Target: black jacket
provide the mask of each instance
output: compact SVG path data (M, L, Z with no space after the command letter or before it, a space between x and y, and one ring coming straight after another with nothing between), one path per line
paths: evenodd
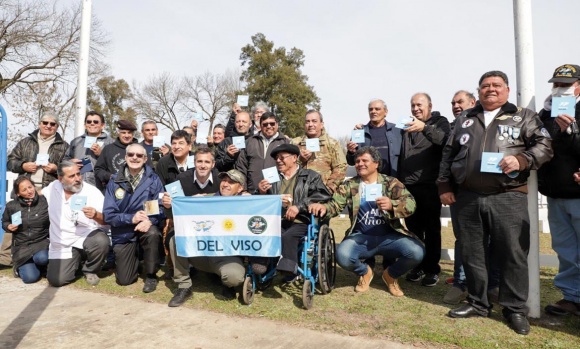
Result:
M216 165L217 169L221 172L226 172L229 170L234 168L235 163L237 160L241 151L237 153L232 157L228 154L227 149L233 142L232 137L226 137L223 141L219 143L215 150L215 157ZM244 136L246 140L251 136L248 134ZM241 135L236 134L233 137Z
M429 119L425 122L425 126L422 132L412 133L404 133L398 168L398 178L404 185L412 185L429 184L434 185L439 173L439 169L443 147L447 141L450 131L450 126L446 117L441 116L439 112L434 111Z
M444 148L438 180L439 194L453 192L453 183L458 184L459 188L482 194L495 194L507 191L514 191L527 192L527 180L530 170L536 170L552 158L551 140L540 119L534 111L524 108L517 107L510 103L505 103L487 128L485 124L484 111L481 105L465 111L457 118L455 129ZM516 157L520 165L519 173L515 178L511 178L505 174L481 172L482 152L502 153L506 156L511 155ZM506 137L500 134L498 125L506 130L511 129L512 136Z
M264 150L264 143L262 142L261 135L259 134L251 136L246 140L246 148L241 150L238 158L234 167L247 177L247 191L252 193L257 189L257 185L263 178L262 169L276 166L276 162L270 155L273 149L282 144L289 143L289 140L280 132L277 137L270 142L265 153Z
M315 203L325 203L331 199L332 195L328 189L324 184L320 175L312 170L300 168L299 169L296 175L296 182L293 191L293 200L292 205L297 206L299 212L296 218L297 219L304 223L309 224L311 216L308 210L308 205ZM273 184L267 193L270 194L276 195L280 194L281 181ZM281 180L283 178L280 173Z
M30 207L19 197L7 203L2 218L2 227L5 231L9 231L7 228L11 221L11 215L21 210L22 223L16 232L13 232L12 247L12 256L14 268L16 270L30 259L37 252L48 248L49 244L49 227L50 223L48 213L48 205L45 197L36 194Z
M176 162L173 154L169 153L158 161L155 170L161 181L164 186L168 184L176 181L178 176L180 172ZM191 151L188 155L194 155Z
M96 187L103 192L104 192L109 181L112 175L116 174L121 169L125 163L125 159L126 148L128 145L124 144L117 138L113 143L105 146L100 155L94 168L94 172L96 184ZM137 143L137 139L134 138L132 143Z
M551 112L547 110L543 109L539 115L545 127L552 137L552 146L554 153L553 159L538 170L538 179L539 191L544 195L553 198L576 199L580 198L580 185L573 180L573 173L579 171L580 165L580 134L576 133L569 134L565 131L562 133L554 118L550 116ZM575 115L576 123L580 125L580 102L576 104L576 110Z
M36 162L36 157L39 152L38 135L39 131L38 129L31 133L30 133L28 137L24 138L18 142L10 154L8 155L7 170L20 174L23 174L30 178L31 174L25 171L21 166L26 162ZM54 141L49 147L48 151L49 157L49 163L58 165L63 160L69 146L67 142L62 139L61 135L57 131ZM47 186L53 181L57 179L57 173L48 173L44 172L42 182L42 186L43 188Z

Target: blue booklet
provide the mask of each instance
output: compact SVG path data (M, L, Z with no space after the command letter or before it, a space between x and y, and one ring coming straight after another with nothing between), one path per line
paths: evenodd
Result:
M562 97L552 97L552 104L551 117L556 117L559 115L566 114L574 118L575 113L575 109L576 99L574 96L566 96Z
M380 184L369 184L365 185L365 201L369 202L374 201L376 201L376 198L382 196L382 185Z
M81 211L84 206L85 208L87 201L87 197L85 196L77 195L73 195L70 200L70 207L72 211Z
M361 130L353 130L351 134L351 141L352 141L356 143L365 143L364 130L360 129Z
M153 147L155 148L159 148L166 144L163 136L154 136L153 139Z
M231 138L234 146L238 149L244 149L246 144L245 143L245 137L243 136L236 136Z
M18 211L11 215L11 223L14 225L18 225L22 224L22 218L21 211Z
M489 173L503 173L499 166L499 162L503 159L503 153L483 152L482 154L481 167L479 171Z
M187 160L186 164L188 169L195 167L195 156L193 155L189 155L187 159Z
M264 179L265 179L271 184L275 183L280 181L280 177L278 171L276 167L270 167L268 168L262 170L262 171Z
M400 119L396 125L397 128L404 129L408 128L410 126L406 125L406 124L414 121L413 117L407 116L409 117L404 117Z
M97 139L97 137L87 136L85 137L84 148L91 148L94 143L96 143Z
M81 164L83 165L80 170L81 175L85 173L93 171L93 166L91 161L90 158L86 157L81 160Z
M35 163L40 166L44 166L49 164L49 154L47 153L39 153L37 155Z
M319 138L309 138L305 140L306 149L311 152L316 152L320 151L320 145Z
M249 98L249 96L247 95L238 95L237 98L237 105L238 103L241 107L245 107L248 106Z
M185 196L182 186L179 180L175 181L175 182L165 185L165 188L168 193L172 199L176 197L181 197Z

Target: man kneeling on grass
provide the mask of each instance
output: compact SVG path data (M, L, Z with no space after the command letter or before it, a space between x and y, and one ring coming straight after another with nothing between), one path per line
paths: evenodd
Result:
M357 176L344 182L334 194L332 200L326 204L313 204L309 206L310 212L319 216L337 216L348 204L350 214L351 228L347 231L347 235L337 248L337 262L344 269L355 273L360 277L354 291L359 292L367 291L373 278L373 269L362 261L381 254L389 266L382 273L382 278L391 294L397 297L404 296L397 279L419 264L424 257L424 248L420 240L403 226L399 219L410 216L415 210L415 200L402 183L395 178L378 173L381 163L381 154L373 147L363 147L358 149L355 155L355 167Z

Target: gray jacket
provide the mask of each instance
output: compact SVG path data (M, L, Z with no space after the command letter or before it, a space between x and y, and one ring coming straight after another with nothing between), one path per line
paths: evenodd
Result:
M65 155L64 160L77 159L81 160L84 158L89 158L92 164L93 170L83 173L83 180L88 183L92 185L96 185L94 174L94 168L96 164L98 158L93 151L88 148L84 148L85 140L87 135L86 133L73 139L70 144L68 150ZM103 142L101 149L105 146L114 142L114 140L107 133L103 132L97 138L97 142Z

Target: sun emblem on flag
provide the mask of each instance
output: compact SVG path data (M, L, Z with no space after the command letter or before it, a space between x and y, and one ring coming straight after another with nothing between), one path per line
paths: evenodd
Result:
M229 231L233 230L235 227L234 221L230 219L227 219L223 221L222 225L224 230Z

